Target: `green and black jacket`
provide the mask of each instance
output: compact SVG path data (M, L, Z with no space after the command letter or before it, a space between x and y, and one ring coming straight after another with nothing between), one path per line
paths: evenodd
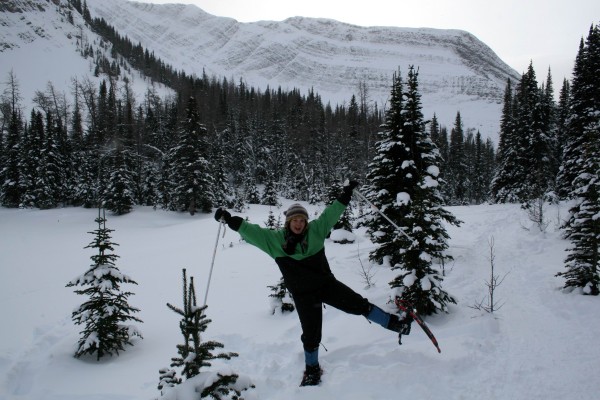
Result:
M337 199L329 205L317 219L310 221L303 240L297 244L293 254L287 254L283 247L286 242L286 229L273 230L242 220L237 230L244 240L262 250L274 259L281 271L287 288L293 295L317 290L328 282L335 279L325 255L324 244L326 238L344 211L347 206Z

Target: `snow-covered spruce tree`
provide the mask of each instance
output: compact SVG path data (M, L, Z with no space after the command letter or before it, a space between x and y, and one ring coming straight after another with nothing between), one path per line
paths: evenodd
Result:
M272 314L275 314L276 310L280 308L281 313L288 312L293 312L295 309L295 307L291 293L287 289L282 276L278 283L274 285L268 287L272 293L268 295L272 300Z
M35 207L35 183L37 179L38 166L40 158L40 144L44 135L44 127L42 113L32 108L29 127L25 129L21 141L22 161L20 164L20 170L22 193L21 207Z
M134 186L132 175L127 162L127 151L121 144L114 151L114 155L112 158L112 163L108 186L104 192L104 205L108 210L113 212L118 215L122 215L130 212L135 203L134 194L132 190Z
M402 271L389 285L397 290L397 295L413 303L420 314L429 315L440 311L447 312L447 303L455 303L454 299L440 287L443 279L433 262L443 263L453 258L446 253L448 236L442 221L456 225L460 223L454 216L441 207L442 201L438 186L440 155L425 129L418 90L418 72L411 67L408 74L407 91L403 92L403 84L399 75L394 75L389 108L386 113L386 120L377 145L377 153L370 167L367 196L387 217L396 222L404 233L400 232L379 214L373 214L368 224L368 230L375 243L379 245L369 256L373 261L389 263L392 269Z
M4 142L6 153L2 155L2 165L0 169L0 196L1 204L6 207L19 207L21 203L23 194L21 172L20 164L22 159L21 138L23 134L23 125L20 113L15 110L11 114Z
M535 72L531 63L526 73L523 74L512 97L509 83L507 86L501 124L500 140L498 152L498 166L492 184L492 193L497 202L522 202L525 209L529 209L541 199L545 198L554 188L554 139L555 130L553 112L554 104L548 101L548 96L538 86ZM509 108L508 102L513 102Z
M543 89L538 88L535 72L531 63L517 90L516 98L519 105L516 115L516 126L517 134L524 139L524 152L523 159L525 163L524 169L528 177L523 188L523 208L531 212L539 202L543 202L554 189L555 176L554 161L554 146L555 134L553 93L549 100ZM546 83L551 86L547 89L552 90L551 76Z
M21 163L24 156L22 146L22 139L25 127L20 110L21 106L20 102L21 98L20 87L19 83L13 70L11 70L8 75L6 82L7 86L0 97L0 106L2 109L3 127L8 130L0 132L0 169L0 204L7 207L20 207L23 195L23 184L21 174Z
M78 358L86 354L96 355L97 360L104 356L124 350L124 345L133 345L131 341L133 336L142 337L141 333L133 326L126 323L130 321L143 322L132 314L140 311L128 304L128 298L134 293L124 292L120 289L121 284L137 284L133 279L121 273L115 264L118 255L112 253L118 244L112 242L110 234L114 230L106 228L106 220L103 209L99 209L98 216L95 220L98 226L97 230L88 233L94 234L94 239L86 248L98 249L98 253L91 257L93 264L84 274L70 281L66 287L81 286L86 288L74 290L76 294L88 296L88 300L72 312L72 319L76 325L84 325L75 355Z
M244 179L244 187L243 189L245 201L248 204L260 204L260 195L256 184L256 180L250 176L246 176Z
M468 181L466 161L465 137L460 112L457 112L454 125L451 130L447 163L448 171L446 175L449 178L447 183L450 188L451 196L449 200L451 204L461 205L468 202L468 197L467 192L471 182Z
M212 134L211 159L213 182L213 197L214 205L221 206L231 207L233 190L230 186L228 178L226 160L226 142L223 135L215 133Z
M500 124L500 131L497 158L497 167L491 183L491 189L493 200L500 203L510 202L514 202L518 201L511 188L518 166L517 164L518 158L518 144L514 129L513 106L513 90L511 80L508 78L504 95L504 102Z
M199 398L211 397L215 399L229 398L238 399L242 391L248 389L251 385L242 385L237 382L239 376L231 371L225 372L200 372L201 368L212 366L211 361L217 359L224 359L229 360L233 357L238 357L237 353L221 353L216 355L212 353L215 349L225 347L221 343L214 341L202 341L201 335L207 328L211 320L206 318L205 311L208 306L197 306L193 276L188 284L186 270L183 268L183 309L168 303L167 307L182 316L179 326L185 342L177 346L178 356L172 358L171 368L179 368L182 377L188 380L203 374L206 379L198 379L195 391L200 394ZM160 371L160 381L158 387L162 395L168 394L168 390L163 391L164 388L172 387L182 382L182 378L178 378L175 370L164 368Z
M237 212L242 212L246 209L246 205L243 191L240 189L236 187L234 190L233 199L232 197L231 205L232 209Z
M600 295L600 119L600 30L597 25L591 28L585 46L581 46L575 65L572 84L571 113L567 129L567 150L563 164L564 168L575 168L577 173L572 182L570 196L576 203L570 210L570 216L565 226L566 230L565 237L571 241L571 247L567 250L569 254L565 261L567 271L556 274L566 279L565 288L581 288L584 294ZM577 159L572 158L576 153Z
M186 115L179 133L179 139L175 146L167 154L168 160L167 165L169 166L168 177L169 181L168 186L171 191L169 195L169 209L177 211L187 211L193 216L197 210L208 213L212 210L213 195L211 190L213 183L208 158L208 144L206 140L207 130L201 123L195 97L190 97L186 110Z
M280 218L278 219L275 218L274 214L272 209L270 209L267 221L265 222L265 226L270 229L279 229L281 226L281 222Z
M34 200L35 205L41 209L55 208L59 204L65 188L64 184L65 180L65 156L61 150L60 145L60 138L63 130L62 125L59 119L54 118L51 112L47 112L46 117L46 131L40 152L40 157L38 161L38 169L36 177Z
M559 99L557 111L557 126L556 135L555 158L557 163L556 186L556 193L559 199L564 199L568 198L571 185L566 179L562 179L559 177L564 176L562 167L563 161L563 156L567 143L567 135L568 123L570 116L569 104L571 95L571 82L565 78L559 95Z
M277 192L275 179L272 171L268 171L266 178L264 183L265 185L261 201L261 204L265 205L276 206L280 206L278 193Z

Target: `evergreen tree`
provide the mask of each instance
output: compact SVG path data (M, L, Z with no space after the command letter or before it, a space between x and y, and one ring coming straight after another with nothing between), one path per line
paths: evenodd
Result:
M555 155L554 155L556 162L556 193L560 199L565 199L569 196L570 182L566 182L562 177L565 177L562 165L563 163L563 152L567 145L567 128L570 111L569 107L570 91L570 82L565 78L560 92L557 113L557 121Z
M84 131L83 120L79 98L79 87L76 83L75 88L75 98L73 114L71 118L70 141L70 152L68 160L68 165L67 169L71 172L66 183L69 189L69 203L75 206L81 206L86 204L85 198L87 194L86 191L83 176L85 176L86 160L85 154L86 146L84 138Z
M452 202L453 194L453 190L447 178L450 176L449 163L449 147L447 129L445 126L440 126L435 113L430 124L430 135L431 139L438 149L440 156L440 174L437 180L442 184L440 190L442 196L445 204Z
M484 195L483 200L487 201L488 200L492 199L491 188L494 175L496 168L496 163L497 155L495 147L493 141L489 138L487 138L484 147L484 153L482 158L483 180L483 184Z
M261 204L265 205L276 206L280 206L278 194L276 188L276 184L275 180L274 175L271 171L268 171L265 181L265 185L262 197Z
M538 140L541 146L545 146L550 154L547 156L548 160L542 160L543 164L542 166L547 165L549 169L546 174L547 183L549 187L547 193L549 197L556 198L556 178L560 164L560 152L557 148L558 146L559 124L559 108L554 99L554 86L550 69L549 67L545 83L540 93L541 99L541 134Z
M127 164L127 151L120 144L114 152L111 168L111 171L107 187L103 198L104 202L104 207L118 215L122 215L130 212L135 203L134 195L133 191L134 185L131 172Z
M265 226L270 229L278 229L277 222L274 216L272 209L269 210L269 214L267 220L266 222L265 220Z
M517 192L525 208L529 208L539 199L545 199L546 195L553 190L555 177L553 173L553 121L553 102L552 98L544 100L544 92L538 88L536 77L531 63L518 86L516 99L518 103L516 122L516 131L520 139L521 149L520 159L522 164L521 168L520 181L515 177L520 184L517 188ZM551 88L551 79L549 78L549 85Z
M207 130L200 122L200 117L198 113L196 99L192 96L187 104L185 121L180 131L178 144L172 148L168 154L168 163L170 170L168 175L170 181L169 208L178 211L187 211L193 216L197 210L204 212L210 212L212 208L213 197L212 190L213 182L210 173L210 167L207 155L208 147L206 140Z
M582 121L582 116L578 114L580 113L582 108L581 103L581 97L590 97L575 92L581 92L587 83L585 77L585 63L587 55L587 48L582 38L576 58L573 73L573 80L571 86L571 95L568 112L570 120L567 124L565 131L564 140L563 156L557 180L557 185L562 195L568 198L575 192L576 187L574 183L575 179L580 175L581 171L582 150L584 146L584 137L580 134L583 130ZM579 104L573 104L573 98L579 97ZM577 115L577 119L572 119L573 115Z
M369 166L369 172L367 176L369 183L365 194L374 205L380 209L385 205L385 213L391 220L400 221L403 214L401 209L396 200L396 193L400 193L405 185L400 175L403 161L407 158L402 141L402 129L404 125L403 110L403 83L399 72L394 72L389 102L390 105L385 115L385 123L382 131L378 133L379 139L376 143L376 154L372 162ZM380 263L385 261L394 266L401 262L401 253L405 244L403 236L398 232L386 221L374 214L366 222L373 242L379 245L370 255L371 259Z
M447 167L448 167L447 182L452 194L451 198L452 204L464 204L469 200L467 195L469 184L466 163L465 140L461 116L459 111L457 113L454 125L451 131L450 138Z
M177 345L178 356L172 358L171 367L180 368L180 373L186 380L201 374L201 368L212 366L211 361L217 359L230 359L239 355L235 353L220 353L214 356L213 351L218 348L224 348L223 344L215 341L202 341L201 335L207 328L211 320L206 318L205 311L208 306L197 306L193 277L187 282L186 270L183 268L183 309L168 303L167 306L182 317L179 326L184 339L184 344ZM235 387L239 375L232 373L217 373L218 379L211 380L209 385L199 389L201 398L210 396L218 400L224 395L229 395L231 391L237 396L241 396L241 390L245 390L249 387L241 389ZM176 370L160 369L160 377L159 390L179 383L183 380L177 377Z
M6 140L5 148L6 153L3 159L3 165L0 171L0 187L1 204L6 207L19 207L21 203L23 194L22 192L21 171L20 165L22 157L21 148L21 138L23 134L23 124L19 113L15 110L11 112Z
M108 91L105 79L100 84L97 101L97 115L94 135L95 145L99 147L106 146L109 141L108 134L108 122L110 119L108 115L109 113L107 96L108 98Z
M144 159L142 163L141 173L142 177L141 198L141 204L143 205L157 207L160 203L160 164L154 160Z
M553 120L554 110L551 79L549 75L547 84L549 89L538 88L536 76L531 63L527 71L523 74L512 99L512 106L509 110L508 103L511 99L510 85L507 84L501 127L498 168L492 184L492 189L496 202L521 202L526 210L544 200L554 187L553 167L554 163L554 127Z
M411 67L408 74L407 91L403 92L401 79L395 74L391 92L390 107L386 114L386 122L369 175L370 185L367 195L378 208L385 210L387 217L395 221L403 232L399 232L380 216L375 214L368 224L370 234L379 247L370 254L371 259L380 262L386 260L394 270L398 269L402 272L389 283L392 288L398 288L398 295L414 304L420 314L427 315L441 311L447 312L447 303L455 303L454 299L441 288L442 276L433 266L434 262L443 263L452 257L444 253L448 246L448 235L442 223L460 224L455 217L441 207L442 201L438 186L440 155L425 129L418 85L418 72Z
M500 203L518 201L515 195L511 190L511 186L513 182L513 176L517 167L517 157L518 145L514 127L513 107L514 107L512 83L508 78L504 95L504 100L500 125L500 129L498 150L497 154L496 171L492 180L491 189L493 200Z
M76 325L84 325L75 356L78 358L87 354L96 356L97 360L107 355L117 354L124 349L124 345L132 345L131 340L133 336L141 337L141 333L133 326L125 324L130 321L143 322L132 314L140 311L128 304L128 298L134 293L128 292L123 292L120 287L124 283L137 284L134 280L120 272L115 263L119 256L114 253L114 246L119 245L111 241L111 234L114 230L107 228L104 211L99 208L96 220L98 227L95 231L89 233L94 235L94 239L86 248L97 249L98 253L91 257L93 264L86 272L68 283L66 287L82 286L87 288L75 290L75 294L89 296L88 300L72 312L72 319Z
M465 187L466 191L466 196L465 200L472 204L480 204L489 198L489 189L494 170L494 162L495 152L493 144L489 138L484 142L479 131L474 134L472 129L469 129L467 136L464 143L464 158L463 162L467 176Z
M564 288L581 288L584 294L595 295L600 294L600 217L600 146L600 30L597 25L591 27L585 46L581 47L575 65L572 84L571 115L568 125L568 148L563 164L565 168L576 167L576 174L571 185L570 197L576 199L576 203L570 210L570 217L566 224L566 238L572 242L565 262L567 271L556 274L566 279ZM574 154L578 154L578 159L570 159Z
M64 174L65 170L65 165L59 143L59 137L61 133L61 124L56 122L51 112L47 112L46 117L46 131L40 152L40 157L37 164L38 168L36 175L34 202L35 206L41 209L56 208L60 202L64 187L65 178Z
M236 188L234 191L234 193L232 201L232 207L234 211L238 212L242 212L245 210L246 206L244 195L240 189Z
M260 194L257 187L255 179L251 176L247 176L244 182L244 199L246 203L251 204L261 204L260 198Z
M479 131L477 131L474 144L474 162L472 167L469 181L471 182L471 193L470 200L476 204L480 204L486 197L486 191L489 183L488 178L486 175L484 145Z
M29 129L24 133L22 142L22 149L23 159L20 165L21 177L21 185L23 189L23 198L21 203L23 207L34 207L36 202L36 185L38 174L38 169L41 156L41 151L44 141L44 125L42 113L32 110L31 115Z
M211 163L212 167L214 204L219 206L231 207L232 190L230 186L226 166L226 144L222 139L222 135L218 135L214 134L211 156Z
M86 208L99 207L102 202L100 198L99 187L100 174L99 159L97 152L87 149L80 152L77 158L81 161L77 166L77 172L74 178L74 183L72 203L76 205L80 205Z
M272 300L272 314L276 314L275 313L277 309L281 310L281 313L289 312L293 312L295 309L295 307L291 293L287 289L282 276L278 283L272 286L268 286L271 292L269 296Z

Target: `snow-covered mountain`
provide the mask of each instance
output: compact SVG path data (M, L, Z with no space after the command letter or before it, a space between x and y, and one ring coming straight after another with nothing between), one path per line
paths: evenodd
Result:
M121 34L151 51L166 63L187 73L201 75L203 71L212 76L239 79L262 90L267 87L298 88L305 92L312 88L333 105L348 102L353 94L358 95L360 82L366 84L370 100L384 108L390 90L392 74L400 68L403 78L411 64L419 68L419 82L426 117L437 114L442 124L452 127L457 110L461 112L465 128L478 128L483 135L496 140L503 92L508 78L518 79L519 75L499 58L491 49L468 32L458 30L420 29L391 27L363 27L326 19L295 17L280 21L265 21L242 23L230 18L213 16L193 5L173 4L158 5L124 0L87 0L92 17L102 17ZM53 5L65 4L66 0L9 0L0 6L3 16L0 25L0 73L4 74L5 64L23 51L31 57L35 52L51 54L55 61L48 64L48 75L60 72L60 55L54 56L58 39L70 38L74 44L78 27L65 25L65 16L53 11ZM43 22L33 19L41 8L45 9ZM11 6L19 6L25 12L11 13ZM80 60L81 67L89 69L89 63ZM35 44L45 38L44 45ZM23 28L18 32L14 27L18 25Z
M103 43L102 39L86 26L82 16L68 5L67 0L1 0L0 5L0 94L8 88L7 82L9 74L13 73L16 78L22 107L27 116L34 103L33 99L37 91L45 92L50 82L59 97L63 96L70 102L72 101L73 81L77 80L81 84L87 81L97 88L100 80L107 78L94 76L95 63L90 56L84 54L84 47L93 46L94 50L103 52L111 60L110 47ZM173 92L159 84L154 84L137 71L122 68L120 86L126 77L132 91L141 99L151 85L162 96Z

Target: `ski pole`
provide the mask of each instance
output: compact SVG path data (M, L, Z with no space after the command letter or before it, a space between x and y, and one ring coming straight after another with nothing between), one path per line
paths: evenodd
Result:
M364 201L368 204L383 217L390 223L408 239L412 241L414 240L407 234L394 222L388 217L377 207L370 201L361 192L356 189L353 190L354 195Z
M212 258L207 285L205 293L204 302L203 306L206 306L209 289L211 281L214 264L218 244L220 235L221 227L225 222L224 221L222 217L219 221L219 226L216 239L215 246L213 252Z

